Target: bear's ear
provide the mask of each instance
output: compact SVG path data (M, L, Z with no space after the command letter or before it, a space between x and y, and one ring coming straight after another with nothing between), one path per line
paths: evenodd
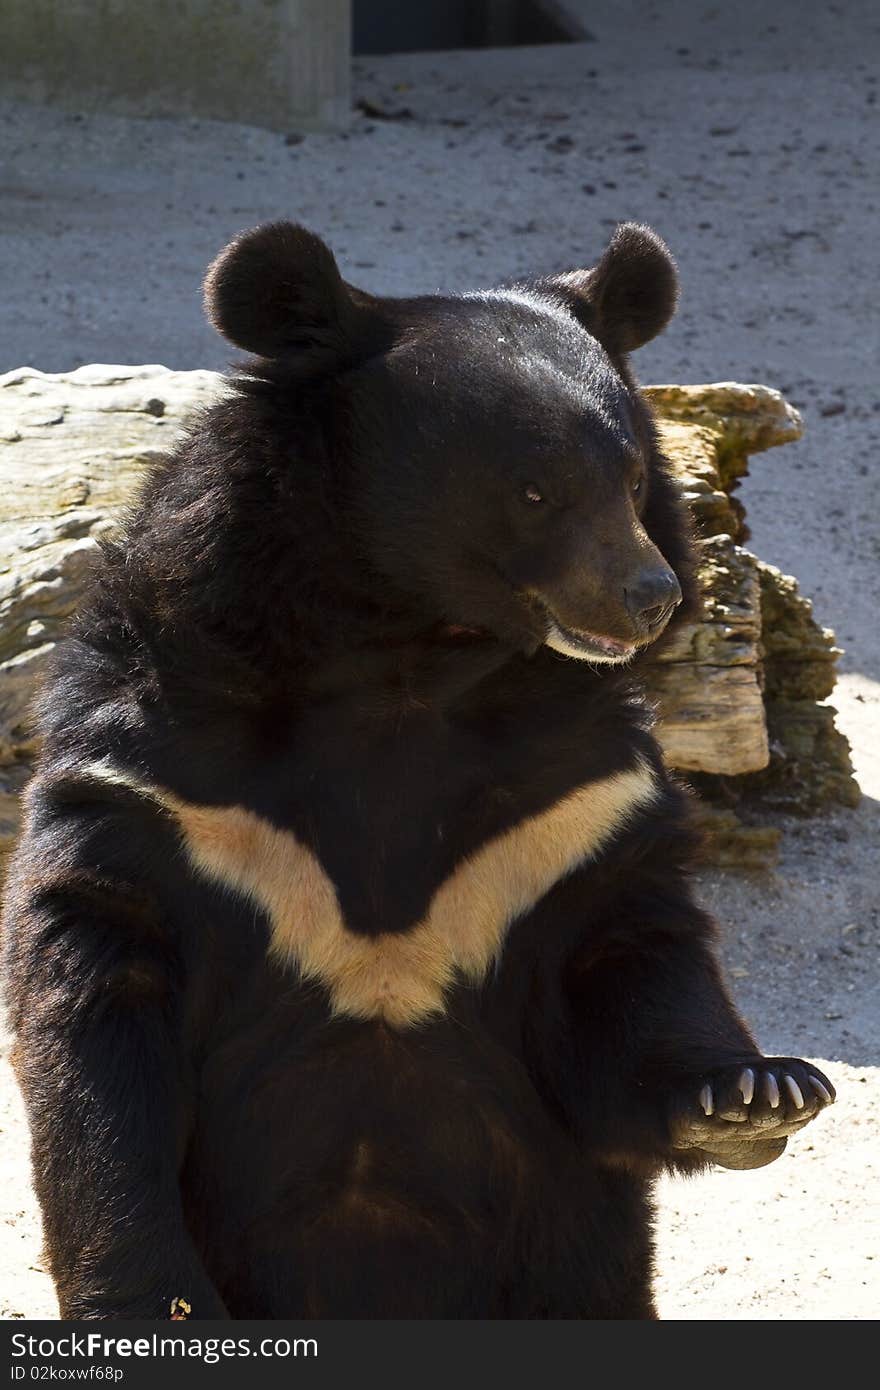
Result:
M265 358L288 357L306 371L315 371L336 366L353 356L367 297L358 293L357 305L339 272L333 253L318 236L289 221L278 221L241 233L218 255L209 268L204 283L205 311L218 332L235 346Z
M628 353L648 342L664 329L675 312L679 286L675 262L664 241L649 227L635 223L623 223L618 226L598 264L590 270L578 270L558 275L544 283L562 294L569 306L612 356Z

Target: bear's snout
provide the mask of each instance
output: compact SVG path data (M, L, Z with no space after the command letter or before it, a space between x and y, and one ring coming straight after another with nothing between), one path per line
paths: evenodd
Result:
M625 606L638 636L649 638L657 634L669 620L675 609L682 601L682 593L677 577L669 567L665 565L661 567L642 568L624 587Z

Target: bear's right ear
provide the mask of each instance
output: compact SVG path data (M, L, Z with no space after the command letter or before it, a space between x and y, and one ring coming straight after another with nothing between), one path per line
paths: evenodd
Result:
M207 316L219 333L234 345L264 358L288 358L307 374L332 369L355 357L369 298L357 291L357 303L342 279L332 252L318 236L289 221L278 221L241 233L218 255L209 268L204 283L204 300Z
M663 239L649 227L634 223L621 223L616 229L597 265L590 269L566 272L543 282L544 287L561 294L575 314L613 357L625 355L648 342L664 329L675 312L679 288L675 262Z

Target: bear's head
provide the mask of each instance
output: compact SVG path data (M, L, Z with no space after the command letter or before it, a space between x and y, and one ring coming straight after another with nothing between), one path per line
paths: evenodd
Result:
M533 654L542 644L589 662L621 663L658 638L692 597L693 583L685 507L659 450L652 420L628 367L627 355L664 329L676 306L678 277L670 253L655 232L635 224L620 225L595 267L483 292L404 299L376 298L344 282L331 252L318 236L282 221L244 234L223 251L208 271L205 290L208 314L226 339L262 359L250 369L276 392L322 415L341 502L340 524L350 535L370 582L388 601L408 604L426 624L441 623L451 632L486 632L517 650Z

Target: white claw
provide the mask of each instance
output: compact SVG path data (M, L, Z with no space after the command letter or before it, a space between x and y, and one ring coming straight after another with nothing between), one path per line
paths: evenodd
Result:
M832 1097L830 1093L824 1085L818 1078L810 1076L810 1081L814 1090L821 1100L826 1104L831 1103Z
M804 1106L804 1099L800 1088L794 1078L788 1074L784 1074L783 1080L786 1088L796 1108L801 1110Z
M755 1083L755 1078L753 1070L750 1067L743 1070L739 1079L739 1088L741 1092L744 1104L749 1105L754 1097Z
M709 1084L705 1084L701 1090L699 1096L699 1100L706 1116L711 1116L714 1111L714 1104L712 1088Z
M773 1074L769 1072L765 1074L765 1087L770 1107L774 1109L778 1108L780 1101L780 1093L776 1079Z

